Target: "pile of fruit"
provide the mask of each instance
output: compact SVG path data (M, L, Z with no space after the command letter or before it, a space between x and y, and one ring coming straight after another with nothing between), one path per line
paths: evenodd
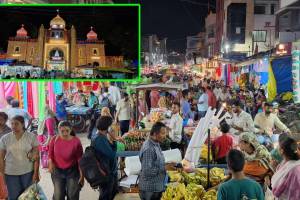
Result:
M208 146L204 144L201 149L200 158L204 163L207 163L208 153ZM210 160L211 162L213 158L212 154L212 151L210 151Z
M162 112L152 112L150 115L150 122L154 123L157 122L164 120L164 117Z
M174 171L168 171L169 179L170 177L170 182L175 182L184 183L188 184L193 183L201 185L204 187L207 187L207 168L197 168L195 171L195 173L191 173ZM222 182L225 178L226 178L224 169L218 168L212 168L210 171L210 182L211 186L215 186Z
M141 148L144 142L148 136L148 132L145 132L137 130L134 130L127 133L127 134L123 136L124 140L125 148L126 151L139 151Z
M171 183L173 184L169 184L166 190L163 194L161 199L164 200L204 200L202 199L209 200L216 200L217 198L217 193L215 190L211 190L207 192L205 190L203 186L195 184L196 183L191 183L186 186L182 183Z

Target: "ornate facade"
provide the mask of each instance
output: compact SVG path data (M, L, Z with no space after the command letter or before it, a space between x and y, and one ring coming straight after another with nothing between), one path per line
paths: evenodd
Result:
M97 68L100 67L105 66L105 45L103 40L99 40L97 35L92 26L90 31L88 32L86 40L82 41L77 40L76 30L73 25L70 30L66 29L66 22L58 15L51 20L49 28L45 28L42 24L39 29L38 38L33 39L29 37L24 25L18 30L15 37L11 37L8 42L7 57L21 61L25 61L34 66L40 66L47 70L74 71L75 67L87 65L93 66Z

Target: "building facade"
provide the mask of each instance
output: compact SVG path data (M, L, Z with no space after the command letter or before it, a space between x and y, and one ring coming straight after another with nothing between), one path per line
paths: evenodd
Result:
M99 40L97 35L91 26L90 32L88 32L86 40L82 41L78 41L76 35L76 30L73 25L70 30L66 30L66 22L58 15L52 19L50 23L50 28L46 28L42 24L39 29L38 38L30 38L23 24L19 31L18 29L16 36L8 39L7 58L16 59L19 61L24 61L34 66L40 66L47 70L74 71L75 66L90 65L97 67L105 66L105 45L103 40Z
M5 4L45 4L50 2L47 0L0 0L0 3Z
M298 41L300 38L300 0L280 0L280 8L278 12L276 14L276 29L278 34L276 35L277 37L277 44L282 43L280 44Z
M206 19L205 20L206 39L206 54L208 58L210 58L214 56L215 49L216 37L216 14L211 12L210 12Z
M142 39L142 60L143 64L147 65L147 66L164 65L168 63L167 58L168 60L167 45L167 38L160 39L156 36L158 35L150 35L146 36L143 36Z

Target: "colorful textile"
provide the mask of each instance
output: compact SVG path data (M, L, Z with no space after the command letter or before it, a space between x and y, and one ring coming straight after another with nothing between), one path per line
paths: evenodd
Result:
M299 200L300 198L300 189L299 191L300 185L300 160L296 161L295 160L292 160L288 161L283 161L278 167L276 172L273 176L271 180L273 194L280 200L286 199L293 200Z
M277 94L277 86L276 81L272 68L271 64L269 64L269 75L267 87L268 95L268 101L273 101Z

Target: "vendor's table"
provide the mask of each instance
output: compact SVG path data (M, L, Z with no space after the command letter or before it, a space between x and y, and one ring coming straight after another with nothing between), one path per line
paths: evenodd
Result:
M68 119L72 124L73 128L76 133L81 133L85 131L86 131L87 128L89 123L88 123L91 117L92 113L92 108L83 106L74 106L74 105L66 108L66 110L68 114Z

